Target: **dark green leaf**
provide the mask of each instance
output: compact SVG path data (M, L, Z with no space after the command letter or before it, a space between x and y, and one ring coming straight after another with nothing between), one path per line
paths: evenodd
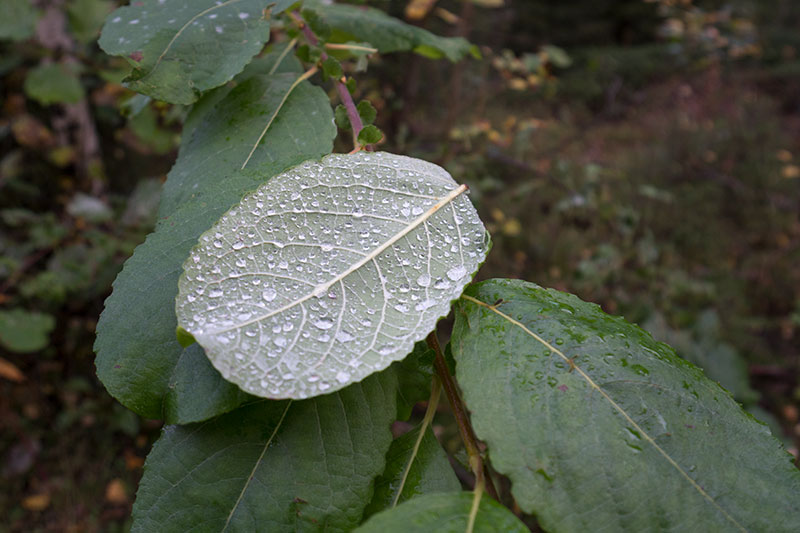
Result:
M616 531L689 530L698 531L800 531L800 473L767 428L742 411L726 391L703 376L700 370L675 355L674 351L634 325L603 313L598 306L580 301L577 297L516 280L492 280L469 287L455 309L456 322L451 342L457 363L457 375L478 436L487 443L493 468L511 478L514 497L524 511L536 514L545 531L611 530Z
M0 12L4 15L0 19L0 40L8 39L17 41L27 39L33 35L38 17L38 13L30 0L0 0Z
M22 309L11 309L9 310L0 310L0 346L10 351L23 353L37 351L46 347L49 342L49 334L55 326L55 319L51 315L35 312L29 312Z
M318 15L318 13L311 9L304 9L302 12L302 17L317 37L323 41L327 40L330 37L331 29L327 22Z
M77 73L77 65L51 64L44 64L38 66L29 72L25 80L24 89L26 95L44 105L55 103L77 103L84 97L84 91Z
M343 42L355 40L368 42L382 53L414 50L428 57L437 58L446 57L452 61L458 61L471 52L469 42L462 38L448 38L437 36L423 29L398 20L375 8L338 4L325 5L317 2L305 2L314 6L314 10L333 28L332 41Z
M369 125L373 123L377 115L377 112L373 105L367 100L363 100L357 105L357 109L360 116L364 125Z
M680 356L701 368L707 377L718 382L733 395L736 400L749 407L758 401L759 394L750 387L747 365L742 357L733 347L722 340L719 335L719 319L713 310L702 312L694 324L691 331L677 330L671 328L663 316L657 313L652 315L643 325L644 329L651 333L655 338L672 346Z
M83 43L89 43L96 40L106 17L113 8L113 3L108 0L72 0L67 7L67 11L71 33L77 40Z
M287 167L330 152L335 131L329 102L323 91L306 83L299 84L280 108L280 103L297 75L279 74L269 78L257 75L231 90L226 87L213 91L196 104L184 128L185 141L178 160L167 181L161 207L161 223L126 263L115 284L99 322L96 345L98 375L113 396L140 415L182 423L201 420L236 407L247 396L218 375L197 345L182 349L175 336L176 322L174 304L182 264L199 236L246 193ZM278 113L261 142L256 143L278 107ZM246 161L252 146L256 146L246 170L234 173Z
M257 401L209 421L195 425L167 427L148 457L134 509L133 532L238 531L349 531L358 525L372 490L373 479L383 471L386 451L391 441L390 424L396 417L397 368L393 367L336 393L304 401Z
M407 467L408 472L397 502L401 503L418 495L426 495L435 493L460 491L461 486L449 462L445 452L428 426L416 454L412 457L414 447L419 436L419 427L394 440L386 456L387 464L384 472L375 481L375 492L371 502L365 512L365 518L392 507Z
M357 84L356 80L350 76L345 83L349 93L352 95L354 94L356 90Z
M322 71L325 77L331 78L337 80L342 77L343 73L341 65L338 60L332 57L327 57L322 64Z
M354 532L356 533L463 533L466 529L473 504L473 494L468 492L450 492L416 497L396 507L373 516ZM500 533L526 533L530 531L509 510L484 494L478 508L473 531L477 533L495 532Z
M106 20L99 43L108 54L126 57L135 68L128 79L130 88L158 99L175 103L188 104L194 102L202 92L224 84L238 74L269 39L270 22L263 17L264 2L259 0L195 0L191 2L165 2L161 0L142 0L116 10ZM286 0L279 0L271 11L276 15L292 3Z
M334 115L336 124L338 128L344 131L351 131L351 126L345 105L339 104L335 109Z
M383 134L380 129L373 125L367 125L359 131L358 138L358 142L362 145L366 145L373 144L379 142L383 138Z

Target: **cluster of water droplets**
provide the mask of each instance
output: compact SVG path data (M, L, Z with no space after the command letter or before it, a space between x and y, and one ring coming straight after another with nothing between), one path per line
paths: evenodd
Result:
M419 160L385 153L362 153L350 155L331 155L319 162L308 162L272 179L223 216L213 228L205 233L185 264L179 287L177 310L180 325L195 336L221 374L250 393L270 398L305 398L332 391L359 380L408 354L416 341L424 337L447 311L484 259L488 245L485 230L466 195L459 195L434 212L432 208L458 186L442 168Z

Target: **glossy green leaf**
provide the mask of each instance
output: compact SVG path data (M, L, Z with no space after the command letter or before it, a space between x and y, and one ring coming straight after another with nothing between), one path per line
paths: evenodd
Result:
M39 14L30 0L0 0L0 11L4 15L0 19L0 40L8 39L17 41L26 39L33 36Z
M394 440L386 456L387 462L384 472L376 479L375 490L372 500L365 512L365 518L392 507L396 499L400 503L419 495L426 495L443 492L453 492L461 490L461 486L451 466L444 450L437 440L428 425L415 455L414 447L419 436L420 426ZM402 494L397 495L402 483ZM408 473L402 481L407 469Z
M341 4L326 4L315 2L306 2L306 5L312 5L315 12L334 29L331 41L344 42L354 40L367 42L382 53L402 51L415 51L427 57L436 58L445 57L452 61L457 61L468 55L473 54L472 47L468 41L459 37L440 37L416 26L411 25L388 15L384 12L374 8Z
M46 347L49 342L49 335L55 326L55 320L53 316L47 314L26 311L22 309L11 309L9 310L0 310L0 347L11 351L24 353L37 351Z
M248 91L235 93L226 87L210 93L196 105L185 127L185 137L190 134L196 144L186 142L165 186L160 224L127 262L114 284L114 290L98 323L96 345L98 375L111 394L129 408L144 416L180 423L202 420L234 408L247 397L233 385L223 380L196 344L183 350L176 337L174 303L181 266L198 237L247 192L288 167L310 158L318 157L330 151L335 133L329 101L323 91L305 83L301 84L283 101L291 82L283 74L268 78L256 75L256 79L242 83ZM254 145L251 162L244 171L233 171L244 164ZM255 110L269 110L264 114L249 115ZM170 187L171 180L178 181L182 186ZM195 153L194 149L209 150L208 154ZM284 89L283 93L273 90L276 84ZM234 106L239 113L226 114ZM256 142L266 129L262 142ZM227 101L231 94L236 104ZM194 127L203 130L194 135Z
M800 531L800 473L767 428L742 411L725 390L638 327L603 313L598 306L580 301L577 297L516 280L491 280L470 287L456 306L456 322L451 343L457 364L457 376L478 437L486 442L493 468L511 478L514 497L524 511L535 514L546 531Z
M276 68L275 61L281 55L272 55L267 62L258 61L247 67L247 76L237 77L237 85L233 88L226 86L210 92L194 106L184 125L181 148L177 160L168 175L159 209L159 217L169 217L184 201L204 196L206 188L239 170L253 168L261 163L272 164L289 155L294 164L299 164L298 155L313 154L306 157L320 157L323 146L331 146L331 139L335 134L335 127L328 121L331 116L330 101L321 89L306 82L297 84L300 75L294 71L298 64L285 57ZM284 65L292 71L281 72Z
M458 297L487 254L488 237L476 211L450 175L440 167L420 160L386 153L331 154L318 162L310 161L276 177L245 198L203 234L184 265L176 305L179 326L191 333L223 376L248 393L269 398L306 398L339 390L405 357L434 327L438 319L449 312L451 301Z
M257 0L202 0L182 1L142 0L120 8L109 15L103 28L99 44L108 54L126 57L135 68L127 80L130 88L158 99L187 105L197 100L202 92L220 86L237 75L269 39L270 21L263 16L265 2ZM278 0L271 13L277 14L293 2Z
M84 97L84 91L77 73L77 65L58 64L52 63L39 65L28 73L24 85L24 90L26 95L44 105L55 103L77 103Z
M396 507L373 516L354 532L356 533L465 533L473 503L473 495L469 492L449 492L445 493L426 495L414 498ZM484 494L478 507L473 530L476 533L528 533L528 528L505 507Z
M241 532L349 531L358 524L371 494L374 477L383 472L386 451L391 441L390 425L396 416L396 396L398 392L398 368L390 368L340 392L305 401L280 401L258 400L229 413L200 424L166 427L148 457L134 508L133 532L237 531Z

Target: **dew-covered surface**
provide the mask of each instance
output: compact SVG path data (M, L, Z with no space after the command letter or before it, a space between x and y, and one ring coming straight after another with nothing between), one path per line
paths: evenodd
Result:
M255 0L186 0L182 1L147 0L117 9L109 16L104 26L99 44L107 53L126 57L133 61L135 69L130 80L131 88L149 95L172 102L188 104L196 100L200 92L223 84L239 72L269 39L270 25L263 15L265 3Z
M308 162L274 178L225 214L213 228L204 234L184 265L176 305L179 324L194 335L220 373L249 393L268 398L305 398L338 390L407 356L415 343L433 329L438 318L447 314L452 300L458 297L487 254L488 236L466 194L454 194L459 187L444 169L420 160L386 153L363 153L329 156L318 162Z

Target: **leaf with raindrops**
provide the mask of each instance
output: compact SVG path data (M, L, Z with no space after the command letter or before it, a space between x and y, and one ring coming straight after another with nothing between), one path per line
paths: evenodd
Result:
M464 191L445 170L428 162L393 154L360 152L348 155L336 154L305 163L275 177L234 207L203 235L185 263L176 304L178 324L194 336L220 374L248 393L267 398L307 398L341 389L404 358L450 308L484 260L489 247L489 236Z
M107 54L125 57L134 68L127 81L129 88L150 96L173 103L189 104L197 100L202 92L224 84L238 74L263 47L270 35L270 20L264 13L267 2L256 0L197 0L187 1L141 0L120 8L109 14L98 43ZM276 15L292 4L291 0L274 1L270 14Z

